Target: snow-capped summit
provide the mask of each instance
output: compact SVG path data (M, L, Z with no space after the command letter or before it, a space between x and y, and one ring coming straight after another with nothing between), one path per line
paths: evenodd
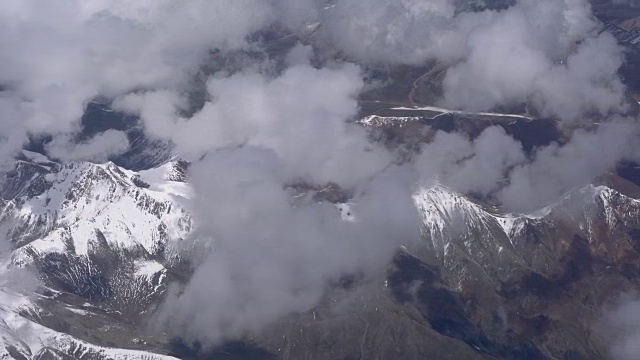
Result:
M2 218L13 221L15 231L10 234L19 249L15 254L14 261L19 264L29 261L29 256L54 252L87 255L91 247L103 245L125 249L142 248L150 255L156 254L170 242L184 238L191 229L191 218L179 198L189 194L188 184L153 178L152 174L170 170L172 166L168 164L159 169L149 170L140 175L120 168L113 163L99 164L81 162L52 166L51 170L37 171L14 197L6 202L2 210Z
M61 358L134 359L153 359L170 358L134 351L109 349L104 339L95 346L85 331L63 331L42 319L68 317L67 327L74 330L76 321L122 327L142 316L150 306L157 304L166 287L167 268L172 260L167 250L182 241L191 231L192 219L187 209L187 200L191 195L191 188L185 181L185 164L180 162L170 162L157 168L139 172L128 171L112 163L98 164L86 162L57 163L40 154L26 151L17 161L14 169L0 179L1 210L0 215L2 226L14 248L9 266L27 267L36 271L41 283L33 293L20 293L0 285L0 296L3 304L0 310L0 338L5 342L0 347L8 359L22 353L26 358L43 359L53 356ZM149 343L142 333L123 342L108 341L118 347L135 348ZM104 320L105 313L114 313ZM101 304L91 304L95 299Z

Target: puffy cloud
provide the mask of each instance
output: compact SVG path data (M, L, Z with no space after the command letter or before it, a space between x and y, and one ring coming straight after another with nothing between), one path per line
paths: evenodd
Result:
M74 141L86 103L98 96L114 99L113 108L139 116L148 135L172 141L180 153L194 162L192 178L196 194L193 205L198 226L194 236L213 239L214 251L203 260L183 292L170 295L162 319L177 332L214 341L259 329L282 316L311 308L320 298L329 281L348 273L369 273L382 270L399 244L419 238L418 221L411 197L416 180L412 171L392 165L393 156L378 145L370 144L363 130L347 121L357 115L357 97L364 84L359 65L328 61L319 69L309 64L310 57L333 49L359 63L422 64L433 58L451 66L444 81L444 103L458 108L479 110L529 101L542 113L572 120L592 110L604 115L620 106L623 89L615 75L620 63L620 51L611 37L594 35L597 28L586 0L523 0L501 11L461 12L457 1L375 0L326 2L321 0L205 0L81 1L7 0L0 10L0 84L0 158L18 149L30 134L54 134L47 148L50 155L66 160L89 158L100 161L129 147L125 134L111 130L82 143ZM606 125L593 132L577 131L566 145L550 145L527 160L519 144L500 128L491 126L476 138L440 132L432 143L424 146L415 166L423 182L436 178L459 191L496 195L508 206L517 210L542 205L574 186L582 185L634 151L636 125ZM242 68L232 74L215 73L206 80L206 99L202 108L187 117L189 81L214 49L233 50L246 49L248 36L277 22L302 36L318 28L313 49L298 45L284 58L283 69L266 74L255 68ZM289 186L298 183L320 186L335 182L353 196L355 221L343 221L332 204L304 198L294 204ZM510 178L507 188L500 190L503 178Z
M556 66L536 80L534 84L533 101L544 115L550 115L569 120L578 119L587 112L593 112L603 116L620 111L625 109L624 98L625 89L618 76L617 72L622 64L622 53L615 40L610 34L604 34L596 38L586 40L567 60L565 66Z
M166 107L184 107L182 96L189 84L189 79L206 59L211 48L237 49L247 45L247 36L274 23L284 24L297 34L307 34L314 23L321 23L316 44L322 49L335 48L356 61L398 64L420 64L432 58L452 64L445 81L445 104L467 109L488 109L496 105L532 101L542 113L572 118L579 116L586 107L605 114L620 103L622 87L615 77L620 57L613 40L604 38L573 45L590 37L596 26L586 0L523 0L503 11L464 12L464 2L449 0L428 1L408 0L397 1L379 0L326 2L322 0L242 0L233 2L194 0L178 3L171 1L92 0L88 1L63 0L55 4L40 0L9 0L0 10L0 46L8 51L0 52L0 83L3 88L3 99L12 115L4 132L12 132L11 141L3 141L0 148L5 156L16 150L28 135L76 133L86 104L95 97L117 97L132 91L163 92L155 95L145 94L146 101L157 102L145 110L160 115L154 123L148 122L146 127L152 135L164 137L173 116ZM304 47L289 57L289 65L304 63ZM556 63L566 58L575 45L578 50L562 66ZM598 62L584 64L595 54Z
M300 177L317 184L322 184L331 181L350 187L357 179L366 178L391 162L391 156L381 148L368 142L363 129L344 122L358 113L356 97L363 85L359 68L353 65L337 65L333 68L316 69L308 65L300 64L288 68L279 76L272 78L251 71L222 78L211 77L207 85L210 100L202 109L190 118L179 118L175 104L179 103L176 94L164 91L130 95L116 102L119 108L134 111L139 114L150 133L172 140L181 154L196 157L208 151L243 145L255 145L272 149L284 160L283 164L291 178Z
M27 134L55 134L76 132L86 104L93 98L99 96L109 97L136 89L167 87L173 88L184 82L188 74L196 70L210 49L219 47L236 48L244 45L246 36L273 21L273 10L269 3L256 0L242 0L233 2L192 0L178 4L172 1L108 1L98 0L86 1L64 0L54 3L38 0L11 0L4 3L0 13L0 61L3 65L0 71L0 85L12 95L3 97L3 106L13 109L11 122L11 132L20 133L24 142ZM21 145L4 141L1 147L6 149L0 156L5 156Z
M363 1L339 1L320 12L319 19L323 26L320 33L324 41L336 47L347 55L357 60L368 62L415 64L423 63L428 57L432 57L444 44L438 37L445 35L454 16L455 7L452 0L419 1L413 0L392 1L388 0L365 0ZM456 47L455 42L450 42L450 46ZM433 47L439 48L433 51Z
M320 43L337 49L348 57L365 63L424 64L428 60L434 59L449 65L443 84L444 94L443 105L463 110L486 111L498 106L531 103L543 115L572 120L593 112L603 115L619 110L624 100L624 88L616 74L622 63L622 54L615 40L609 34L597 35L599 25L591 13L590 3L586 0L521 0L502 10L487 10L475 12L460 11L466 4L451 0L425 1L406 0L400 1L378 0L340 1L317 12L317 16L322 26L319 32Z
M597 177L613 169L619 161L626 158L637 160L637 139L640 134L636 123L623 122L602 125L594 131L577 130L572 136L569 142L561 146L554 144L537 151L533 160L514 169L510 175L510 184L500 192L500 197L504 204L513 210L524 211L547 205L572 188L586 185Z
M178 333L190 338L212 342L258 330L285 315L308 310L319 301L329 282L347 274L367 274L383 270L399 245L419 240L419 221L411 198L414 180L411 171L391 166L392 156L379 145L368 143L365 130L346 121L357 114L356 97L363 85L360 68L346 63L316 70L308 64L308 50L298 47L288 55L290 66L274 78L251 70L224 77L212 77L207 84L209 101L190 118L179 117L175 104L180 103L176 94L162 91L127 96L117 101L118 107L140 114L144 125L175 143L179 152L193 158L191 177L195 193L194 208L197 227L195 235L213 239L214 250L199 266L184 291L171 295L161 314L162 322ZM298 184L325 186L329 183L339 184L345 193L353 193L355 222L343 221L333 203L315 201L309 196L295 202L290 186Z
M120 155L129 150L130 144L127 136L123 131L108 130L94 136L93 138L79 142L72 138L66 137L55 137L51 142L47 143L46 148L47 153L50 157L64 161L90 160L97 162L103 162L114 156Z
M561 1L548 0L535 2L523 0L507 10L494 14L490 21L476 27L470 32L466 42L466 49L461 61L448 70L444 82L444 103L452 107L482 111L498 106L531 102L544 116L553 116L568 120L575 120L586 113L595 111L603 115L620 108L624 100L624 88L617 75L617 71L622 64L622 52L611 35L605 34L595 37L593 31L598 27L590 14L589 4L583 0Z
M173 136L177 126L176 122L178 118L180 109L184 108L187 100L176 91L164 89L141 93L132 93L116 99L112 105L113 109L138 116L144 122L146 134L154 138L169 139Z
M618 299L616 303L606 308L596 330L603 336L608 343L612 358L616 360L630 360L635 359L640 351L640 300L638 300L637 294L625 294Z
M185 289L171 296L163 309L161 319L175 331L189 338L213 342L244 335L256 331L288 314L310 310L320 299L329 282L347 274L369 274L381 271L399 245L416 241L420 236L417 214L412 202L411 174L402 169L390 169L363 183L354 199L355 221L343 221L333 204L314 201L309 197L297 203L293 203L292 194L282 186L287 177L280 171L288 166L273 151L259 147L246 146L235 149L226 149L210 154L193 169L193 183L198 196L195 202L199 231L214 237L215 250L198 268Z
M467 136L456 133L450 133L438 132L433 141L423 146L420 154L415 161L415 165L421 175L423 184L432 184L436 182L446 185L454 190L464 193L477 193L485 195L498 188L501 182L506 176L511 167L524 161L525 157L523 153L521 144L506 134L502 127L494 126L488 128L472 141Z
M420 176L422 185L427 186L439 183L463 193L473 193L483 195L495 195L506 210L520 212L529 212L550 204L570 190L587 185L596 178L614 169L621 160L638 161L640 153L637 140L640 133L636 122L631 119L619 119L590 130L576 130L564 144L553 143L548 146L537 149L528 157L523 153L521 144L506 134L500 126L489 127L474 140L470 140L465 134L438 132L432 142L424 145L414 164Z

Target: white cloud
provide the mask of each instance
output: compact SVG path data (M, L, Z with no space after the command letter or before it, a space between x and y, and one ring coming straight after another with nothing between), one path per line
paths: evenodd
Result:
M479 110L528 101L544 114L573 120L592 110L605 114L620 107L624 90L616 76L621 52L610 36L594 36L597 27L586 0L522 0L507 10L457 14L453 1L385 0L337 1L331 6L320 0L201 0L83 1L7 0L0 9L0 72L0 158L18 150L29 135L54 134L54 140L46 147L50 155L66 160L103 159L127 150L126 134L111 130L82 143L75 142L86 103L99 95L114 100L115 109L139 116L148 135L172 141L180 153L192 160L196 216L200 225L196 235L215 239L215 252L202 263L182 295L171 297L165 319L180 332L215 340L257 329L289 313L309 309L319 299L328 281L349 272L372 272L383 268L399 244L419 238L417 216L410 197L416 180L410 170L394 167L392 154L367 140L364 130L348 122L358 111L357 97L364 83L359 65L328 61L321 69L310 66L309 59L320 51L330 58L338 52L355 63L422 64L431 57L451 66L444 81L445 104L459 108ZM463 135L439 133L433 143L424 146L416 165L423 182L436 178L463 192L493 193L506 175L511 183L497 195L514 210L540 205L610 169L619 159L636 154L637 126L626 124L576 132L569 143L540 149L531 160L525 157L519 144L498 127L490 127L473 140ZM299 45L288 54L282 72L267 74L255 69L242 69L232 75L217 72L207 80L205 105L190 117L183 116L188 103L185 88L215 47L229 50L245 48L247 36L274 23L288 25L293 32L307 34L320 22L313 49ZM304 199L294 205L286 186L298 181L321 186L333 181L354 195L357 222L343 222L331 204Z
M199 195L196 200L199 231L214 237L215 250L197 269L184 291L171 295L162 312L161 321L173 328L175 332L187 338L215 342L257 331L286 315L310 310L320 299L329 281L338 279L345 274L371 274L382 270L400 244L416 242L420 236L417 214L411 198L410 174L402 169L391 169L364 183L355 198L356 222L343 222L334 205L326 202L318 203L309 198L294 205L290 194L282 185L286 178L280 171L287 166L273 151L259 147L222 150L208 155L203 162L197 163L193 171L194 187Z
M14 102L5 106L21 110L15 113L11 131L18 133L45 134L72 133L78 131L80 118L88 101L97 96L112 96L137 89L165 87L173 88L185 81L189 72L196 70L207 55L207 50L219 47L236 48L244 45L246 35L273 21L273 10L269 3L256 0L242 0L231 2L194 0L178 3L171 1L84 1L62 0L55 3L39 0L10 0L3 3L0 13L0 60L3 65L0 71L0 84L11 91L12 96L4 100ZM8 152L16 149L5 142Z
M618 299L616 303L606 308L600 321L596 329L609 345L611 355L614 360L632 360L637 358L637 355L640 351L640 302L637 297L637 294L625 294Z
M485 195L498 188L501 182L507 175L509 169L525 160L521 144L506 134L502 127L494 126L486 129L477 138L472 141L466 136L455 133L438 132L434 140L422 147L421 154L417 157L415 165L421 175L422 181L429 183L439 182L446 185L454 190L464 193L477 193Z
M105 162L111 157L123 154L128 150L130 145L127 135L123 131L108 130L94 136L94 137L85 141L78 142L74 139L61 136L56 137L46 145L47 154L52 158L64 161L68 161L89 160L97 162Z
M597 177L615 168L619 161L626 158L632 159L637 148L638 129L636 123L622 122L603 125L594 131L587 131L579 130L574 133L568 143L562 146L554 144L539 150L531 162L515 168L510 175L510 184L500 194L501 199L509 208L522 211L534 209L548 204L570 189L586 185Z

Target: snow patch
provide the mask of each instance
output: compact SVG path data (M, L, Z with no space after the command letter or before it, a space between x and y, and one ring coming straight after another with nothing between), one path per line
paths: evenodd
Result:
M457 114L466 115L486 116L497 117L504 117L521 119L530 121L536 119L528 116L513 114L506 114L486 112L471 112L456 110L452 110L438 107L428 106L423 106L421 107L398 107L392 108L392 110L413 111L432 111L436 112Z
M138 174L144 182L150 185L149 190L163 193L171 195L180 200L189 199L193 198L193 190L190 184L183 182L169 180L175 172L175 165L171 162L153 169L141 171Z
M343 221L347 221L352 222L356 221L356 218L352 208L353 207L353 203L339 203L341 204L336 204L336 206L340 213L341 218Z
M140 277L151 278L158 273L166 270L163 265L155 261L136 261L135 264L136 272L135 270L135 275Z
M54 162L44 155L39 153L26 150L22 150L23 155L30 161L40 164L49 164L54 163Z

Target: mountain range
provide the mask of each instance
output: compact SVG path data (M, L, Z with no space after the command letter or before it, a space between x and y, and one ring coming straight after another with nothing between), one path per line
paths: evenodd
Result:
M585 187L566 194L554 204L528 214L507 213L487 198L461 194L437 183L417 190L413 198L421 217L422 240L419 245L402 246L385 273L373 278L349 274L329 289L323 301L307 313L290 315L256 336L208 349L168 334L152 324L169 286L186 283L195 266L193 254L203 251L190 235L195 226L190 210L189 163L177 159L143 170L131 170L113 163L56 162L39 153L25 150L0 180L1 224L11 247L4 264L7 269L1 291L1 320L2 358L33 359L235 358L330 359L368 358L511 359L608 359L606 334L596 331L601 309L617 294L638 288L640 224L640 187L616 174L610 174ZM414 145L426 139L439 121L424 115L409 117L374 117L361 121L373 138L391 147ZM476 131L482 121L472 114L444 114L452 131ZM339 197L316 196L317 201L334 201L337 215L349 220L351 207ZM519 127L534 126L525 118L503 121L504 126L515 134ZM25 273L15 269L28 269L33 279L24 282ZM543 120L537 126L551 128Z

